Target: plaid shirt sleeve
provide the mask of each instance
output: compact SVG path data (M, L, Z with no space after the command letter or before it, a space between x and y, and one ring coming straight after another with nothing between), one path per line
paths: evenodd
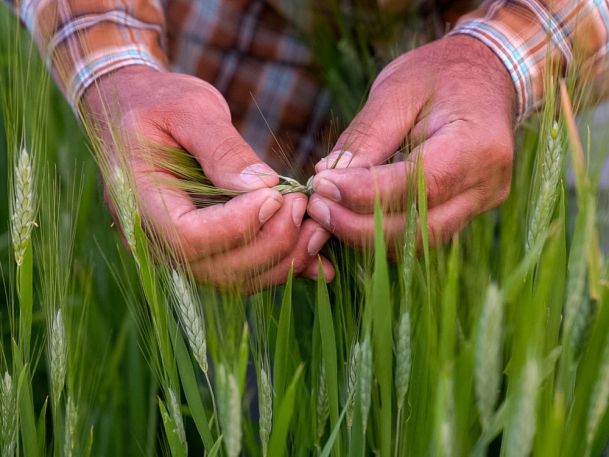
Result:
M164 11L158 0L19 0L13 1L9 0L22 21L29 29L61 90L75 109L83 93L96 79L116 69L133 64L145 65L158 69L165 68L167 64L164 49Z
M607 80L609 76L609 0L486 0L478 9L462 17L451 34L467 34L482 41L496 53L508 70L515 86L518 104L517 113L519 122L536 110L543 102L545 75L550 62L563 72L575 69L580 83L586 82L606 95Z

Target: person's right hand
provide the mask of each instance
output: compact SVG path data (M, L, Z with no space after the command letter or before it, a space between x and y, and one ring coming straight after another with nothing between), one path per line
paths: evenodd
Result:
M318 269L317 254L330 235L312 220L303 220L308 200L304 194L282 195L271 188L279 182L276 173L260 160L232 125L230 111L221 94L209 84L197 78L176 73L160 72L144 66L128 66L107 75L86 91L83 108L85 116L93 122L101 138L109 145L106 160L111 164L126 163L131 169L141 213L146 229L159 234L183 251L196 279L219 286L234 286L249 291L284 282L292 265L295 274L316 277ZM196 159L211 182L218 187L249 192L233 198L226 203L197 208L187 193L170 184L176 178L169 171L150 165L150 144L186 150ZM322 258L326 279L331 279L334 273L330 263ZM117 148L117 130L121 147ZM125 157L119 158L118 148Z

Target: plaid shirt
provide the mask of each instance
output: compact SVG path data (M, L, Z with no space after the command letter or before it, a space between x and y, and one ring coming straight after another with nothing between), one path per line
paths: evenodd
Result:
M296 155L289 160L293 165L303 166L314 158L320 130L327 119L331 100L316 74L311 52L299 38L298 27L305 27L309 17L306 0L10 0L35 38L58 84L70 102L75 106L86 89L98 78L123 66L138 64L192 74L210 82L224 94L231 109L234 122L245 138L262 157L277 168L283 163L272 152L274 141L269 131L278 132ZM480 7L461 18L450 34L466 34L481 40L499 56L511 75L517 95L519 120L523 119L540 105L544 96L544 78L549 61L556 63L562 71L575 67L602 94L609 92L609 0L486 0ZM408 0L368 0L378 2L378 8L403 8Z

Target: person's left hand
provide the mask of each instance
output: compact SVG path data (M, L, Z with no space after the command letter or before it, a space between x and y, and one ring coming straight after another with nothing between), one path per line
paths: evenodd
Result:
M515 92L506 68L490 49L476 39L466 36L451 36L404 54L385 68L372 86L367 103L339 139L331 154L316 165L317 173L313 181L314 193L307 208L309 215L340 239L355 246L370 245L374 236L374 201L378 194L384 210L384 231L389 245L402 241L405 225L404 206L409 180L416 176L416 158L421 158L427 188L429 240L432 245L447 241L477 214L497 206L507 198L510 190L513 150L513 119ZM417 145L405 161L387 164L407 139Z

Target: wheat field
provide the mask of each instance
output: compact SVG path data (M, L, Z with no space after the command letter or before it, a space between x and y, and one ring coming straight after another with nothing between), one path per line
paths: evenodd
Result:
M397 256L387 259L380 207L376 212L375 245L364 253L332 241L323 252L337 267L333 283L290 278L286 285L248 296L197 285L178 255L167 252L143 229L128 175L119 169L112 171L112 190L125 243L105 206L94 145L50 80L35 49L7 11L0 9L0 177L0 275L4 293L0 297L0 456L78 456L348 456L600 456L609 438L609 267L602 246L605 206L598 165L604 160L603 127L588 128L586 115L580 116L578 135L567 88L519 130L511 196L500 209L482 214L446 247L430 248L427 241L425 184L420 167L408 198L408 228ZM417 248L416 220L421 220L421 248Z

